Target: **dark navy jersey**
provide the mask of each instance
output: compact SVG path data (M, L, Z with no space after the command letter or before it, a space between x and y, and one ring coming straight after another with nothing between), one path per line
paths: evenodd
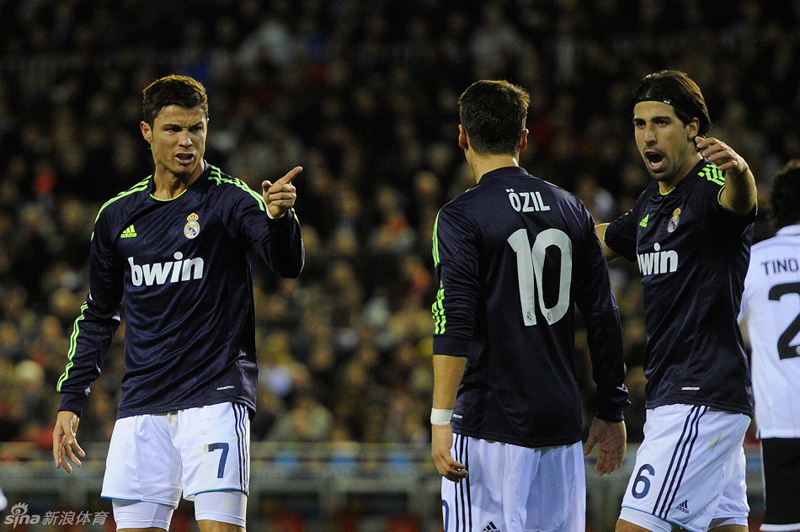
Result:
M207 164L204 173L179 196L168 201L153 198L154 184L152 175L104 204L96 218L90 254L90 292L72 331L66 369L57 384L62 396L60 409L80 413L91 384L97 377L120 319L120 305L124 295L125 314L124 373L118 417L165 412L231 401L255 409L257 370L253 292L253 260L257 254L277 276L296 277L303 267L304 254L299 225L292 211L279 219L269 220L264 199L241 181L224 174L217 168Z
M724 186L724 174L712 163L704 159L669 193L661 194L656 181L650 183L630 211L610 224L605 231L604 239L608 247L630 260L637 261L642 275L643 295L647 328L647 351L644 371L647 378L646 403L648 408L671 404L703 405L748 415L752 414L752 393L746 356L737 320L752 239L755 210L746 216L737 216L725 210L718 199Z
M574 363L575 304L579 307L586 327L597 389L598 418L613 421L621 420L627 400L619 314L609 280L606 261L590 215L579 199L517 167L506 167L484 174L478 184L443 207L438 214L434 234L434 258L440 286L433 310L435 325L433 354L467 357L467 366L459 388L452 423L453 432L468 436L529 447L571 444L581 440L582 410Z

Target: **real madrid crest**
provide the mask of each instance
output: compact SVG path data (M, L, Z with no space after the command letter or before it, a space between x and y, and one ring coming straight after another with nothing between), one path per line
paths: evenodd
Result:
M680 219L681 209L677 208L673 211L673 215L668 225L667 229L668 233L672 233L677 227Z
M198 221L199 217L197 214L193 213L187 217L187 222L184 227L184 233L185 237L189 239L193 239L198 236L201 228Z

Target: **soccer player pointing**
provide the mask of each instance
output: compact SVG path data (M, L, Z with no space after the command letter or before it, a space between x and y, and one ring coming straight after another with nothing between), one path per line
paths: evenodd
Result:
M304 251L299 225L292 209L297 195L292 181L302 169L297 166L276 182L263 181L261 195L204 160L208 120L208 104L205 88L193 78L167 75L144 88L141 133L151 148L155 173L105 203L97 215L91 245L89 278L90 292L73 329L66 368L57 385L62 396L52 441L55 464L70 473L85 455L76 438L79 420L91 384L97 377L120 320L121 300L125 298L126 328L124 351L125 372L117 418L109 447L102 496L112 500L117 530L167 530L181 496L195 502L195 515L201 532L244 531L249 480L249 421L255 409L257 381L252 257L259 256L278 277L297 277L304 264Z
M745 352L737 321L752 237L756 206L756 180L744 159L726 144L706 135L711 123L701 89L683 72L667 70L645 76L633 93L633 122L636 144L652 180L628 214L597 228L610 256L617 254L638 263L641 272L647 331L647 353L645 362L647 423L617 525L617 532L648 530L669 532L674 526L694 532L708 530L745 532L748 522L743 441L752 416L753 400Z
M590 214L578 198L520 169L519 152L527 147L526 119L529 96L523 89L504 81L478 81L466 89L459 99L460 124L458 140L478 184L443 207L436 219L433 253L440 286L433 312L435 321L433 366L432 459L442 477L443 520L447 531L522 530L585 532L585 481L581 402L574 366L575 305L580 309L586 327L597 391L597 410L585 449L587 455L597 443L600 450L596 470L600 475L614 471L625 457L626 439L623 410L628 405L619 316L603 253Z

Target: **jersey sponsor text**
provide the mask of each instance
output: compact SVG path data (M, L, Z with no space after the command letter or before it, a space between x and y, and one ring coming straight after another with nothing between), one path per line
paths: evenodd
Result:
M143 284L147 286L160 285L184 281L197 280L203 278L204 268L204 262L202 258L192 258L184 260L182 252L176 252L173 256L176 260L173 262L157 263L140 265L135 264L133 257L127 258L131 268L131 280L134 286L139 286Z
M677 251L669 250L661 251L661 245L657 243L654 246L654 252L642 254L637 254L637 258L640 271L643 275L652 275L670 273L677 271L679 259Z

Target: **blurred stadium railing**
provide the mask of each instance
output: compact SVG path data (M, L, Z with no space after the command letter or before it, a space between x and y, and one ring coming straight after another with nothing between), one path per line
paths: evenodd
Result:
M430 459L428 446L387 444L295 444L258 442L251 445L251 474L248 531L312 532L316 530L418 532L437 532L441 530L440 497L440 480ZM0 484L10 502L7 514L14 503L25 503L29 515L45 515L47 511L110 512L110 503L99 498L107 445L93 444L85 447L87 454L82 467L70 475L54 468L51 457L41 450L26 445L2 444L0 450ZM622 496L633 467L636 445L631 445L622 469L609 476L599 477L592 471L594 456L587 457L587 478L588 530L599 532L613 530ZM748 494L750 499L752 521L758 521L763 514L763 489L759 448L751 445L746 446ZM109 518L105 526L89 524L76 528L39 525L16 526L15 531L113 530L113 519ZM194 530L191 506L182 501L171 529L177 532Z

